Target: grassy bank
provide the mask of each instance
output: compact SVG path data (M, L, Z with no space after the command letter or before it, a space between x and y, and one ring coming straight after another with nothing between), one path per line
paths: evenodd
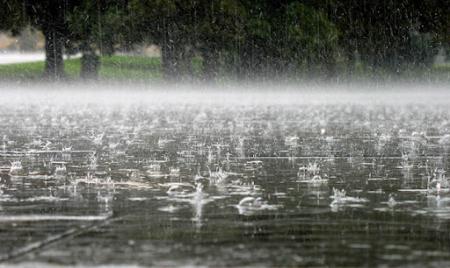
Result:
M162 80L161 65L161 59L156 57L132 56L115 55L101 58L101 66L99 72L99 79L110 81L158 81ZM33 62L29 63L24 63L0 65L0 81L32 81L41 79L44 68L44 62ZM450 64L444 64L433 67L431 70L422 71L416 70L406 73L395 78L405 81L409 80L440 81L450 82ZM65 72L68 80L74 80L78 79L80 71L80 59L67 59L65 62ZM360 68L348 79L357 81L369 79L374 79L373 73L364 68ZM201 59L196 58L193 62L193 67L194 75L200 77L201 69ZM385 74L377 74L380 79L389 81L392 76L387 73Z
M102 57L101 60L101 67L99 73L99 78L109 80L156 80L161 78L160 63L160 58L135 56L116 56ZM45 62L31 62L29 63L23 63L0 65L0 80L41 80ZM65 62L65 72L68 79L73 80L79 78L80 68L80 59L67 59Z

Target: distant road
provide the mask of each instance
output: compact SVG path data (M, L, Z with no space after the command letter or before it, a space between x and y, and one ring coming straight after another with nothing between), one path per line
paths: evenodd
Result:
M0 65L4 64L21 63L29 62L44 61L45 59L45 54L43 53L28 53L8 52L0 52Z
M45 53L38 53L40 52L32 53L31 53L9 52L0 51L0 65L19 63L35 62L44 61L45 59ZM71 58L77 58L81 57L80 53L75 55L72 55ZM65 60L68 57L64 56Z

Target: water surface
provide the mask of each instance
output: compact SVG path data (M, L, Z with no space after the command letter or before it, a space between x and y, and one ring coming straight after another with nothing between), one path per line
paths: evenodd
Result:
M304 95L297 101L259 101L249 102L161 100L116 102L71 102L69 98L60 103L46 100L6 103L0 107L0 165L2 169L0 187L0 259L8 266L102 265L131 266L359 266L382 267L389 266L444 267L450 265L450 196L445 175L449 165L450 133L450 112L445 101L430 104L419 101L398 104L383 100L371 102L317 100L309 102Z

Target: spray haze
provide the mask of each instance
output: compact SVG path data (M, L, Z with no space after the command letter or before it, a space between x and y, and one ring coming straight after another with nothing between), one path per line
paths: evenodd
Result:
M317 83L305 83L301 85L282 83L250 83L240 84L234 83L219 85L204 83L162 84L164 83L146 85L142 83L124 82L120 83L42 83L25 85L2 83L0 87L3 96L0 101L5 105L13 105L46 103L52 105L79 104L122 104L127 105L176 103L183 104L240 105L256 104L275 105L301 105L334 103L349 104L404 104L413 103L429 105L445 104L449 101L450 85L443 83L425 84L411 83L349 83L343 84Z

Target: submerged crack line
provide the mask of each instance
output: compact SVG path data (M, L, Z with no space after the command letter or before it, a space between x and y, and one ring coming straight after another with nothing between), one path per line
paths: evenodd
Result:
M0 255L0 263L3 262L9 261L32 252L37 251L45 247L50 245L61 241L65 239L77 236L96 228L109 223L113 220L119 219L120 218L114 218L112 212L108 217L103 220L94 220L95 222L91 224L83 225L70 229L60 234L50 236L43 240L32 243L26 246L22 247L4 255Z

